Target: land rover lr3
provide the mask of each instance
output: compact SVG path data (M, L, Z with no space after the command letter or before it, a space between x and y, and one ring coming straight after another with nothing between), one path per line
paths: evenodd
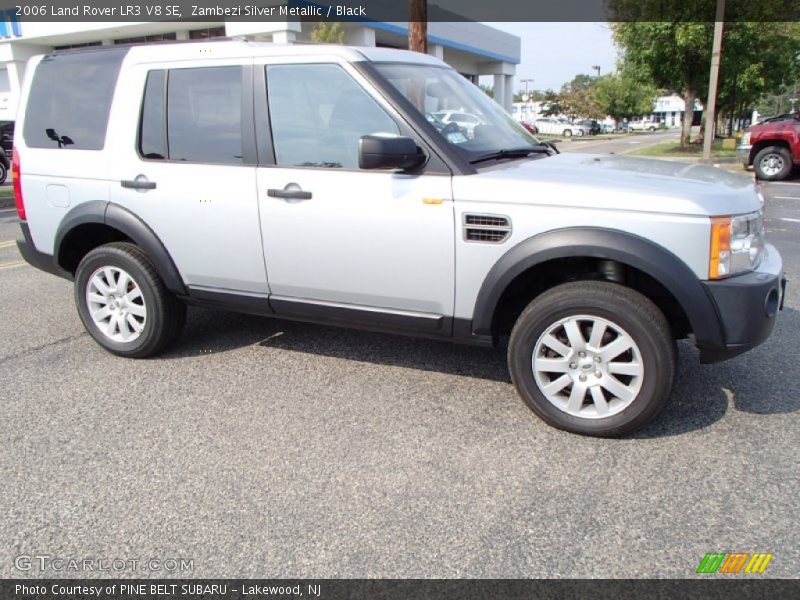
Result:
M611 155L563 154L536 139L476 87L444 63L421 54L386 49L280 45L225 41L76 50L33 57L26 70L13 159L14 190L23 236L18 248L31 265L74 281L76 308L89 334L106 350L123 357L151 357L176 339L184 324L187 304L486 345L507 342L509 371L517 391L537 415L555 427L588 435L621 436L648 423L670 396L676 365L676 340L692 336L702 362L721 361L761 344L773 330L785 287L780 254L764 240L763 201L747 178L704 166ZM477 117L472 132L433 116L451 109Z

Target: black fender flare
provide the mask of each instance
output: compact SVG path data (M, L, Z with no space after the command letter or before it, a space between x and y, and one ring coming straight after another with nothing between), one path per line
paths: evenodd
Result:
M617 261L647 273L660 283L673 295L687 315L698 343L724 347L724 338L716 306L699 279L683 261L665 248L640 236L611 229L587 227L575 227L555 230L526 239L507 251L494 265L487 275L478 294L474 308L472 328L474 333L480 335L491 335L495 310L504 291L517 276L536 265L555 259L571 257L587 257Z
M62 220L55 237L54 253L59 263L64 239L72 230L81 225L91 223L104 224L119 231L129 238L144 251L169 290L178 295L185 296L187 291L181 276L164 244L147 224L133 212L119 205L109 202L97 200L83 203L70 210Z

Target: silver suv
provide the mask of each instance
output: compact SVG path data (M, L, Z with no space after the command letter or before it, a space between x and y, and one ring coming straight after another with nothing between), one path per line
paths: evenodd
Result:
M507 343L509 371L519 394L543 420L565 430L599 436L623 435L648 423L670 396L676 365L676 340L692 336L703 362L721 361L762 343L773 329L785 286L779 252L764 241L762 202L749 179L707 167L616 156L565 155L536 139L477 88L445 64L429 56L389 49L277 45L229 41L65 51L33 58L27 68L13 158L15 194L22 229L21 252L32 265L75 281L75 304L86 329L103 348L123 357L145 357L159 352L179 336L189 304L485 345ZM469 136L455 123L433 125L443 111L461 111L480 120Z

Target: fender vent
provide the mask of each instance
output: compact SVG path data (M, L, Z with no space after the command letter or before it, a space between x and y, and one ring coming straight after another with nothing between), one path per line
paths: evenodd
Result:
M464 214L463 218L464 240L470 242L493 243L502 243L510 236L512 229L510 221L507 217L496 215L468 214Z

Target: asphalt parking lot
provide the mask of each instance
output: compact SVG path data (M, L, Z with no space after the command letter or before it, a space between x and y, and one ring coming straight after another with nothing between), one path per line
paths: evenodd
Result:
M192 309L182 338L170 352L154 360L124 360L103 352L85 333L74 308L71 284L25 266L11 242L19 232L13 210L0 209L0 479L0 577L44 576L355 577L692 577L706 551L774 552L764 577L797 577L800 560L798 453L800 438L800 351L800 182L764 185L771 241L782 251L790 284L777 330L765 345L726 363L702 367L689 343L681 343L679 377L670 403L654 424L628 440L596 440L559 432L539 421L515 394L501 353L440 343ZM130 569L110 574L18 571L14 559L38 554L69 559L191 559L190 572Z

